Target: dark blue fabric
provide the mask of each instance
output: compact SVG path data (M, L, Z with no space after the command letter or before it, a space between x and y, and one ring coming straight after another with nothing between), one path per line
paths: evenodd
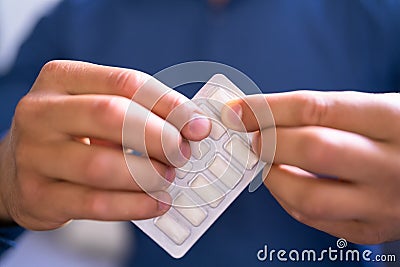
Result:
M14 240L24 231L24 229L18 226L11 226L7 227L0 227L0 256L8 249L15 246L16 244Z
M154 73L173 64L195 60L208 60L221 62L239 69L252 78L265 93L302 89L329 90L355 90L369 92L386 92L397 91L400 85L400 2L396 0L379 1L315 0L294 1L288 0L233 0L225 8L212 8L203 0L95 0L69 0L62 3L52 14L41 21L31 36L22 47L15 66L9 74L0 78L1 115L0 129L6 129L10 123L14 107L20 97L27 92L44 63L52 59L73 59L132 68ZM257 266L256 252L265 244L278 248L327 248L336 244L336 238L305 226L290 218L277 204L266 189L262 188L252 194L244 192L182 260L172 259L140 231L136 231L135 241L137 248L128 264L145 266ZM324 266L357 266L361 263L325 262ZM186 88L180 91L190 97L195 93ZM296 266L313 266L309 263L300 262ZM278 266L279 262L272 262L269 266Z

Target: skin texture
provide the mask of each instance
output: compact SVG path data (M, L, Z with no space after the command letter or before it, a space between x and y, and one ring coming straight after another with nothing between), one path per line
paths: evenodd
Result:
M274 117L276 129L276 150L270 173L264 173L265 178L264 183L271 193L286 211L298 221L338 237L342 237L356 243L373 244L400 239L400 149L400 94L372 94L353 92L321 92L299 91L297 92L251 96L229 102L222 112L222 120L228 127L239 130L242 120L248 131L257 131L253 145L262 159L267 160L266 154L272 149L271 140L274 136L274 121L266 120L257 122L257 115L265 111L265 100L269 105Z
M26 228L36 230L45 230L58 228L72 219L121 220L143 219L161 215L169 209L170 196L163 191L175 177L174 166L182 166L190 155L190 149L187 140L200 140L208 136L211 126L209 120L201 116L201 111L185 97L141 72L72 61L51 61L44 66L30 91L18 104L11 129L0 145L0 221L4 224L13 221ZM139 152L145 153L148 157L130 155L126 158L133 167L133 178L127 167L122 148L122 133L123 125L133 130L124 140L124 145ZM135 181L136 178L146 182L147 189L156 193L157 200L147 195ZM180 111L168 116L178 105ZM147 94L141 93L142 86L146 87ZM152 95L151 102L147 95Z
M173 166L182 166L190 155L186 139L198 141L208 136L211 127L208 119L197 119L201 111L184 97L154 80L145 85L146 92L139 90L150 77L142 72L69 61L53 61L44 66L30 92L18 104L10 132L0 144L0 221L5 224L13 221L28 229L43 230L58 228L72 219L121 220L143 219L160 215L169 209L170 197L163 191L175 175ZM301 222L331 234L353 242L371 244L400 239L400 166L400 96L396 94L370 94L350 92L299 92L252 96L230 102L222 112L222 119L228 127L240 130L243 122L248 131L257 131L253 145L263 160L272 147L270 141L276 125L276 156L264 184L287 212ZM137 166L131 174L148 182L149 190L157 192L158 200L148 196L134 180L126 165L121 146L123 123L137 132L124 140L124 145L148 155L152 161L133 155L128 157L131 166ZM265 100L270 105L275 121L258 119L258 114L265 112Z

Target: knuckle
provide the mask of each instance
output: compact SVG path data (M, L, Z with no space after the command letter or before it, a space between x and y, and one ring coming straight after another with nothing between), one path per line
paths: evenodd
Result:
M70 71L77 63L69 62L71 61L57 60L54 60L47 62L42 68L39 74L38 79L40 81L47 81L57 77L58 76L63 73L66 73Z
M331 159L330 156L334 154L333 152L336 146L334 140L321 131L307 131L303 136L302 140L300 141L301 151L303 151L305 161L314 163L318 164L323 168L324 163L329 163Z
M322 96L314 92L306 91L298 93L297 98L302 111L300 114L300 120L302 124L309 125L321 125L323 122L328 110L326 101Z
M54 72L58 71L63 63L62 61L58 60L53 60L48 62L42 67L42 68L40 72L41 75L47 75Z
M96 124L109 129L122 129L123 122L124 118L125 110L122 109L122 107L125 107L125 104L121 98L116 96L104 98L103 97L92 101L91 105L90 110L91 115L90 116L96 120Z
M57 85L59 80L64 77L64 76L74 72L85 72L90 64L88 63L74 61L64 60L53 60L46 63L42 68L37 78L37 82L42 83L40 82L47 83L53 81Z
M134 71L126 69L122 69L122 70L110 72L108 78L109 86L115 90L116 94L124 96L128 96L132 97L137 91L144 83L146 79L144 74L138 71Z
M84 208L84 213L83 215L91 217L95 219L101 219L105 218L110 214L111 210L110 211L110 206L104 194L100 192L92 192L89 194L87 194L83 204Z
M14 116L14 125L18 127L19 128L25 125L30 119L33 115L34 117L37 112L37 105L35 105L32 96L28 95L24 96L18 103L15 109Z
M14 124L18 129L26 127L32 127L32 129L38 129L41 127L37 127L38 121L45 121L49 115L56 101L52 98L46 95L42 95L32 92L22 98L18 103L15 109L14 114Z
M112 159L105 153L97 153L97 154L87 159L85 163L83 164L84 172L84 178L88 184L97 184L103 180L103 178L108 176L110 167L109 166L111 161L112 163L114 159Z

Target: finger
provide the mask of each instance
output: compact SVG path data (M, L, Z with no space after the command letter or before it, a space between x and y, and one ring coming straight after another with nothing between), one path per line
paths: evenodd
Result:
M44 88L58 89L60 93L66 93L74 95L83 94L100 94L121 96L132 100L152 111L156 114L172 123L177 128L182 131L183 136L188 139L198 141L208 136L211 129L211 125L208 119L202 116L202 112L193 102L189 101L186 97L171 89L147 74L134 70L103 66L83 62L71 61L53 61L46 64L43 68L38 78L37 83L38 85L45 83ZM169 116L173 110L179 108L179 112L176 112Z
M167 164L172 164L175 166L183 166L190 156L190 149L188 143L182 137L177 129L170 124L140 105L125 98L114 96L115 97L96 95L78 95L76 96L61 96L42 101L40 110L37 113L37 117L46 121L46 125L60 132L68 134L67 139L69 135L78 136L84 136L97 139L101 139L118 144L122 144L127 147L148 155Z
M139 71L107 66L103 66L85 62L62 60L51 61L44 65L36 81L38 90L51 90L52 93L57 92L64 94L78 95L83 94L100 94L121 96L130 99L135 93L151 76Z
M359 243L365 243L367 238L371 235L371 229L367 229L366 224L363 222L356 220L326 220L310 219L298 212L284 201L275 195L273 194L274 197L286 212L295 219L300 222L311 227L319 230L339 238L343 238L350 242Z
M123 143L124 147L132 148L141 152L148 156L153 157L167 164L170 164L176 167L180 167L184 165L190 157L191 151L188 141L182 138L178 130L173 125L150 112L146 114L146 109L142 115L137 113L138 109L131 105L126 114L123 131Z
M389 170L396 159L395 153L392 159L388 159L388 154L392 153L385 143L378 142L357 134L328 128L320 127L308 126L306 127L278 127L276 130L276 147L274 161L275 164L282 164L296 166L301 168L310 172L332 176L339 177L343 179L360 180L365 182L365 179L371 180L381 176L382 170L375 167L377 164ZM257 135L253 138L261 138L261 141L254 139L255 146L261 154L261 159L265 161L270 160L268 154L274 148L271 143L271 138L275 136L275 129L266 129L261 131L261 135Z
M47 186L42 191L47 193L43 195L35 202L40 206L43 213L40 216L62 218L65 220L74 219L86 219L110 221L120 221L140 219L146 219L159 216L166 212L170 207L171 199L167 193L163 192L158 192L158 199L155 199L145 193L113 191L100 190L66 182L56 182L45 185Z
M195 141L199 141L208 136L211 130L211 123L205 116L202 110L195 104L183 95L165 85L159 81L152 77L144 83L142 87L137 90L132 99L134 101L153 111L156 114L165 119L175 126L182 134L187 139Z
M354 220L341 221L319 220L308 220L304 217L303 223L309 226L339 238L343 238L348 241L353 243L360 244L378 244L384 241L379 239L379 234L377 234L377 229L362 221Z
M400 112L400 94L370 94L355 92L328 92L298 91L294 92L264 95L253 95L227 103L229 108L224 108L222 118L224 122L230 127L235 129L239 126L237 113L239 115L248 130L253 131L262 128L272 127L276 123L276 126L288 126L292 127L312 125L328 127L358 133L372 138L385 140L399 135L400 131L400 127L395 127L392 122L398 120ZM274 120L261 120L257 114L261 113L265 113L269 107L272 111ZM396 130L390 131L384 131L389 127Z
M369 203L369 200L365 198L360 189L356 185L349 183L331 179L320 179L308 173L297 168L281 165L272 165L268 175L264 181L265 185L273 194L277 196L294 209L297 213L302 214L308 218L318 220L344 220L362 218L369 213L373 203Z
M100 189L104 189L126 191L157 191L162 190L168 187L175 177L175 173L174 169L156 161L147 158L130 155L124 155L122 151L106 147L92 145L90 146L76 142L71 141L58 144L51 143L49 146L40 146L40 149L34 149L35 157L32 158L33 165L37 168L38 172L47 177L55 178Z

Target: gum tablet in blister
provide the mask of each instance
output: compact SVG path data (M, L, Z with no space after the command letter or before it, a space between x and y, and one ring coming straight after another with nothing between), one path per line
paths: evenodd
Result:
M192 100L197 104L210 119L212 124L212 129L208 138L198 142L190 142L192 153L190 160L182 167L176 170L176 179L167 190L173 199L172 207L166 214L152 219L131 221L136 225L171 255L176 258L182 257L195 243L247 186L266 164L260 161L251 148L251 142L252 134L234 131L226 128L220 121L220 112L225 103L231 99L243 97L244 93L239 89L222 74L216 74L202 87Z

